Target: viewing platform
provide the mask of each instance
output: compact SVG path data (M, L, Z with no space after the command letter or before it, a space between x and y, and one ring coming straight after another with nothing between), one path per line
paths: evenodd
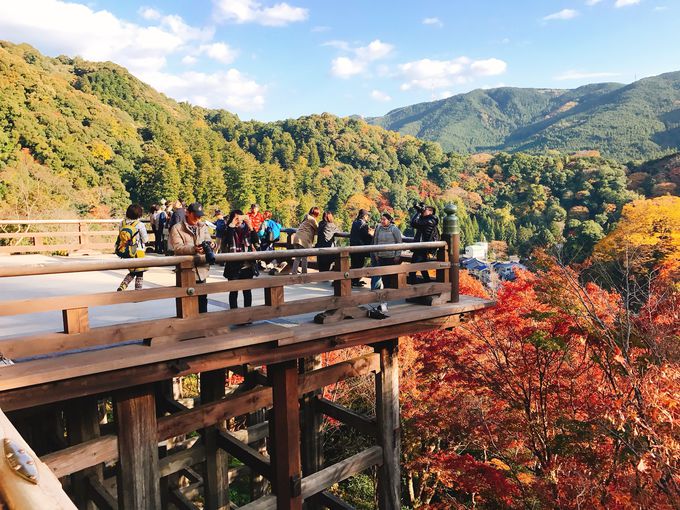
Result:
M0 366L0 407L16 427L43 472L37 485L18 476L2 476L0 492L12 509L15 495L33 492L35 508L70 508L54 504L61 496L34 489L59 479L77 508L124 509L196 508L191 498L201 496L206 509L237 508L229 502L229 482L237 475L227 458L238 458L250 479L252 501L240 509L300 509L304 500L308 508L353 508L327 491L333 484L378 465L378 499L380 510L399 508L399 450L398 337L457 326L462 316L494 305L491 301L458 294L458 234L452 213L446 219L443 242L219 254L206 283L196 283L195 266L206 263L203 256L149 256L131 261L108 257L91 260L41 257L29 264L1 260L0 354L11 364ZM286 259L323 255L336 257L334 270L228 281L221 277L220 262ZM371 438L375 445L336 464L324 464L320 421L325 414ZM363 416L323 397L323 388L351 378L371 376L375 379L375 416ZM350 254L412 249L431 250L438 257L428 262L350 269ZM128 268L147 267L144 290L112 292ZM173 390L175 380L198 373L198 398L188 406ZM253 290L253 307L228 310L226 292ZM364 350L338 363L322 366L321 354L364 346ZM352 288L351 279L381 277L384 289ZM388 302L388 318L369 318L366 306ZM407 284L408 272L431 271L433 281ZM241 375L243 383L228 386L228 372ZM199 313L199 296L208 296L208 313ZM101 408L109 409L107 423L102 423ZM189 444L185 438L196 431L200 437Z

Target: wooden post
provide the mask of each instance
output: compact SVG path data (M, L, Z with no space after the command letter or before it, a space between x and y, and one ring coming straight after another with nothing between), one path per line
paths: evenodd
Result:
M183 262L176 266L176 286L184 288L187 293L186 297L176 298L176 303L177 317L182 318L198 317L198 309L198 297L194 295L196 283L196 275L193 262Z
M79 249L83 249L85 247L86 243L86 235L85 233L87 229L87 224L83 222L79 222L78 225L79 237L78 235L79 243Z
M451 264L449 270L449 278L451 285L451 297L450 301L455 303L459 302L459 271L460 233L458 219L456 215L457 208L454 204L448 203L444 209L447 214L444 219L443 236L447 243L448 257Z
M341 252L338 256L336 263L337 271L343 272L343 279L334 281L334 295L339 297L350 296L352 292L351 283L351 279L349 279L350 262L349 253L347 252Z
M278 287L264 288L264 297L266 306L276 307L284 303L284 286Z
M376 413L378 432L378 444L382 447L383 461L378 471L378 501L380 510L392 510L401 508L400 442L398 361L398 338L374 345L374 349L380 356L381 370L376 375Z
M206 510L229 510L228 454L217 447L217 437L220 430L226 430L226 422L222 421L214 425L203 429L202 433L206 456L204 486L205 506ZM200 392L202 404L220 399L225 396L225 383L226 376L224 368L208 372L202 372L200 376Z
M269 483L262 475L251 470L250 477L250 486L251 500L255 500L264 496ZM258 383L258 375L257 368L249 365L244 365L244 384L245 389L253 389ZM248 428L264 423L266 420L266 409L261 409L247 415L246 421ZM249 444L257 451L263 455L267 453L267 441L263 438ZM268 299L265 293L265 301Z
M302 419L302 470L305 477L317 472L323 468L323 446L321 434L322 426L322 417L315 404L316 397L321 394L322 388L302 395L300 402ZM322 368L322 363L320 354L311 357L300 359L299 363L300 373L308 372ZM319 510L322 508L316 500L309 500L304 502L306 510Z
M89 396L67 402L65 410L68 443L72 446L100 437L98 402L96 397ZM96 510L97 506L89 499L87 479L93 476L98 482L103 482L103 463L73 474L71 478L71 485L73 492L73 499L79 509Z
M114 400L115 423L117 430L119 459L117 473L118 502L120 510L161 510L158 456L157 427L154 391L152 384L124 389L115 395Z
M267 371L273 394L273 405L270 423L271 457L273 478L272 485L277 501L277 510L302 510L301 484L302 478L300 448L300 427L298 393L298 375L297 364L295 360L269 365Z
M88 307L76 308L62 310L62 314L64 330L64 333L69 334L81 333L89 331Z

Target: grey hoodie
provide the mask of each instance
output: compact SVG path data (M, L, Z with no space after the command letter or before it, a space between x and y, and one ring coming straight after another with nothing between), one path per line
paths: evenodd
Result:
M401 232L397 226L391 223L388 227L383 227L382 224L378 224L375 230L373 243L374 245L387 244L397 244L402 243L402 236ZM399 251L387 251L383 252L377 252L376 256L380 258L395 258L400 256L401 252Z

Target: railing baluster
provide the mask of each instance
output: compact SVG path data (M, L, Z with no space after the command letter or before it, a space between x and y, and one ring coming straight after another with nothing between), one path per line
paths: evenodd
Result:
M187 294L186 297L176 298L176 305L177 317L182 318L198 317L198 297L194 295L196 284L196 276L194 268L194 264L191 260L186 262L182 262L176 266L176 286L184 288Z

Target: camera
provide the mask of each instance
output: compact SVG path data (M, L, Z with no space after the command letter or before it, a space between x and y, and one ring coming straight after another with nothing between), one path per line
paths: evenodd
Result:
M414 204L413 207L418 213L422 214L425 208L425 206L424 202L421 201Z
M215 254L210 241L203 241L201 244L205 255L206 261L210 266L216 262Z

